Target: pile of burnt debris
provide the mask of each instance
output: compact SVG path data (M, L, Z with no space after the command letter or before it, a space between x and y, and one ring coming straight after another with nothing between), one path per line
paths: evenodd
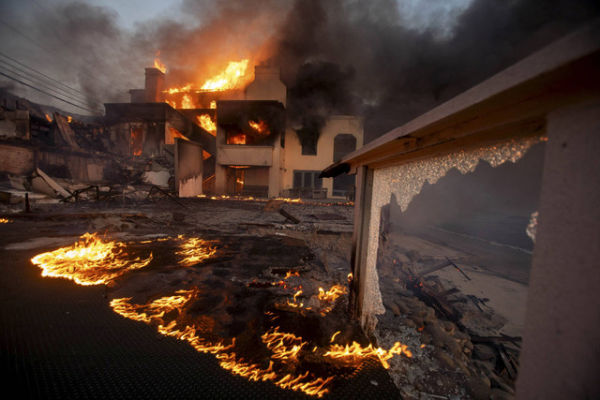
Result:
M90 201L103 201L118 200L122 202L169 197L174 198L173 181L173 169L168 162L162 159L155 158L150 160L131 160L121 163L116 158L113 163L113 175L107 179L95 183L83 182L65 177L60 173L51 174L39 168L35 168L32 173L25 175L0 174L0 202L10 205L22 204L25 210L29 210L31 204L54 204L67 202Z
M423 351L415 353L415 357L400 363L392 359L390 373L404 398L411 399L513 399L516 378L519 366L518 359L520 351L521 337L507 335L502 332L508 321L489 303L489 299L465 293L450 282L437 275L445 271L460 277L464 281L470 282L473 273L460 266L460 261L445 257L430 257L389 240L380 246L378 257L378 273L385 313L379 316L373 335L381 347L398 340L411 346L420 346Z
M101 117L69 115L57 109L33 103L3 92L0 95L0 203L11 204L39 203L72 202L82 200L101 200L115 198L137 200L147 197L166 196L165 192L172 192L174 188L174 155L167 149L150 155L131 155L130 143L124 142L122 135L113 135L105 125Z

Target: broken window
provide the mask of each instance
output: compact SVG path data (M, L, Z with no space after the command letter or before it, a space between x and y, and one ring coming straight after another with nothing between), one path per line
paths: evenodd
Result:
M334 140L333 161L337 162L343 158L346 155L356 150L356 139L354 135L345 133L341 133L335 136Z
M302 148L301 153L303 155L316 155L317 153L317 139L313 137L300 137L301 145Z
M428 387L428 392L438 395L460 392L466 386L459 382L471 374L479 374L481 367L470 355L475 345L479 358L489 354L496 361L488 363L482 373L488 377L501 376L502 382L509 386L514 384L519 353L520 338L523 333L530 267L534 243L545 146L542 138L529 138L410 162L397 166L375 169L373 176L373 193L364 285L363 311L375 316L369 323L380 344L384 346L393 341L420 343L430 357L428 362L414 368L423 368L423 374L406 375L402 365L392 365L392 375L398 387L403 387L407 395L416 393L418 387ZM448 380L448 370L468 371ZM506 338L499 342L493 340L498 337Z

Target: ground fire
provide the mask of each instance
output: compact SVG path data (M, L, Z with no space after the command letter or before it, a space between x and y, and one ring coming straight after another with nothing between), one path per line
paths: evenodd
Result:
M272 322L272 326L259 337L269 354L262 358L243 345L249 341L247 337L221 337L213 324L205 324L212 317L205 315L195 315L190 312L196 300L204 294L199 286L189 289L180 289L170 295L159 297L142 304L132 303L132 297L112 298L110 305L114 312L126 318L152 325L161 334L187 342L198 352L214 354L222 368L251 381L269 382L283 389L303 392L311 396L321 397L330 391L329 387L341 378L335 376L336 368L358 370L365 359L377 358L384 368L389 368L388 360L396 355L412 356L406 345L397 342L388 350L370 345L364 347L354 341L350 345L332 344L340 331L336 332L330 340L313 335L312 340L307 341L294 333L282 331L280 326L273 324L279 317L276 305L262 313ZM179 264L184 267L197 267L214 257L218 251L218 245L200 238L179 236L174 238L163 237L153 240L126 243L100 239L97 234L84 234L80 241L72 245L35 256L31 262L41 268L43 276L69 279L80 285L114 285L116 280L129 271L147 267L152 268L152 255L145 259L130 258L131 246L149 246L157 242L179 244L173 249L175 255L180 258ZM303 294L302 285L287 286L286 281L293 279L295 284L302 280L300 271L287 270L283 279L271 282L262 288L277 287L294 292L289 306L300 309L305 306L298 299ZM320 315L324 317L334 308L337 299L346 293L346 288L340 285L333 285L328 291L319 286L317 298L322 304ZM325 364L331 364L331 376L322 376L309 370L305 360L306 355Z

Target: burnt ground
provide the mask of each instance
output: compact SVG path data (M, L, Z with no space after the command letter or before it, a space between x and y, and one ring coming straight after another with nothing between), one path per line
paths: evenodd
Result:
M324 363L321 349L326 348L333 333L340 330L335 343L345 344L355 340L365 345L369 342L346 317L347 297L342 295L325 314L316 296L319 287L328 288L335 284L345 285L349 264L352 207L339 205L284 204L284 209L301 220L301 224L289 224L279 213L265 210L265 202L197 199L174 202L167 199L156 202L120 203L84 203L37 206L30 215L11 215L9 224L0 224L0 295L2 363L8 374L9 388L25 398L308 398L299 392L281 389L268 382L253 382L222 369L214 355L197 352L184 341L158 334L156 325L126 319L114 312L109 304L112 299L131 298L130 303L141 305L182 290L193 291L192 298L180 312L164 316L164 321L205 327L207 339L236 340L234 349L237 355L264 368L269 357L260 341L260 335L276 326L307 341L306 349L319 348L316 353L302 352L298 361L277 364L278 371L299 374L308 372L315 377L334 377L325 398L398 398L399 394L386 371L376 359L366 359L357 364ZM151 251L154 259L147 267L126 274L109 285L80 286L67 279L41 277L40 270L29 261L34 255L74 243L84 232L99 232L128 244L129 253L146 257ZM204 238L218 249L213 258L183 268L175 255L178 235ZM300 287L303 293L296 299L306 305L301 312L284 305ZM284 279L285 272L292 270L299 275Z

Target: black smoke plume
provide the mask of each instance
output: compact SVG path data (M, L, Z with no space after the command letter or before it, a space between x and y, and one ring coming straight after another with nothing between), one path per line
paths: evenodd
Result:
M431 13L427 24L420 28L408 23L411 17L404 14L403 0L267 0L259 1L237 0L183 0L184 22L160 17L129 29L120 28L115 11L79 1L39 2L31 9L16 0L5 0L0 5L2 20L10 22L29 38L17 35L3 42L2 51L26 58L27 62L66 83L81 88L89 108L97 108L103 102L126 101L129 88L143 87L143 68L151 65L156 51L161 50L161 59L168 66L167 85L174 86L205 79L220 71L227 61L249 58L251 66L263 62L281 66L282 79L289 89L288 102L289 119L303 141L316 137L328 115L337 113L361 115L364 119L366 139L370 140L447 100L554 40L580 27L587 21L600 16L600 3L596 0L473 0L450 24L444 13ZM418 6L425 10L440 4L432 0L421 0Z
M396 0L373 0L366 2L347 0L298 0L287 16L276 40L275 51L271 58L281 66L283 80L290 88L290 102L295 104L294 109L304 113L314 109L313 104L319 103L320 82L331 84L333 65L338 65L337 71L354 71L332 79L339 83L335 96L325 94L329 112L352 112L364 116L367 140L375 138L456 95L556 39L580 27L587 21L600 16L600 2L589 0L570 1L566 0L474 0L458 19L450 34L441 37L430 29L420 30L410 29L401 23L405 18L400 13ZM310 84L316 88L311 95L305 90L294 90L307 87L305 69L311 70ZM330 65L320 72L314 65ZM443 22L430 22L430 26L440 26ZM423 0L423 7L431 6L431 2ZM317 116L322 119L325 115L318 111Z

